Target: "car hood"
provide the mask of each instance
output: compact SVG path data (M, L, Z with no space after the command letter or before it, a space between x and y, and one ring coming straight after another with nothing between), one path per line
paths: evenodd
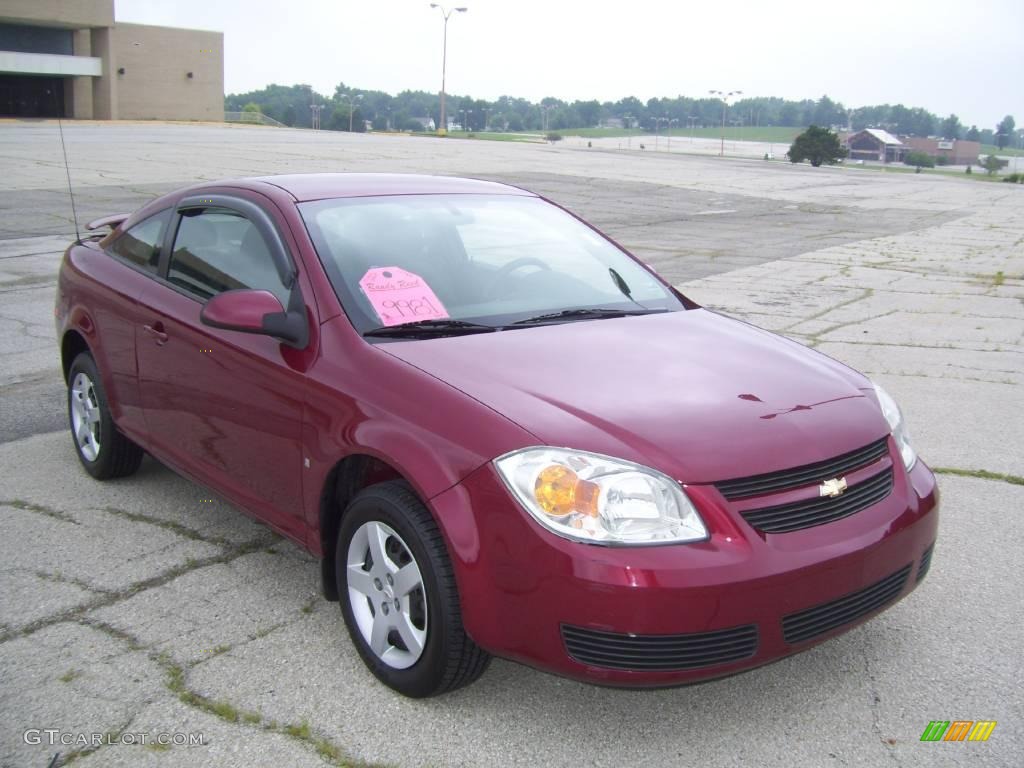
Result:
M519 424L545 444L603 453L655 467L687 483L704 483L774 471L822 460L866 445L889 432L870 382L862 375L820 353L776 335L702 308L663 314L574 322L494 333L383 344L379 347L458 389Z

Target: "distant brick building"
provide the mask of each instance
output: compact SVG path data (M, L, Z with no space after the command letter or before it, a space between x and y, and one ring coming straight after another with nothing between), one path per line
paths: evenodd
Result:
M849 159L860 160L869 160L888 163L902 161L909 148L898 138L884 130L869 128L853 133L846 137L845 143L849 151Z
M934 158L944 158L948 164L959 165L965 165L978 164L981 147L980 142L961 140L949 141L931 138L903 137L902 141L913 151L923 152Z

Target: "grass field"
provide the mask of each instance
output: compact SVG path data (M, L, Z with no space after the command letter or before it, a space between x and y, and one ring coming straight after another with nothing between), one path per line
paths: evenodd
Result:
M450 131L447 135L452 138L469 139L476 139L496 141L527 142L536 143L545 141L543 134L514 133L502 132L476 132Z
M981 147L981 155L986 156L990 154L1005 156L1015 156L1017 157L1024 156L1024 150L1010 148L1008 147L1001 150L995 145L983 144Z
M790 143L804 128L774 126L766 127L745 127L726 126L724 137L728 140L756 141L782 143ZM564 136L579 136L585 138L612 138L639 135L650 135L650 132L634 129L595 128L583 129L576 128L553 131ZM675 128L670 131L661 130L658 134L663 136L669 133L674 137L718 138L721 136L721 127L693 128Z
M971 175L959 170L945 169L941 167L935 168L921 168L921 175L928 174L968 179L973 181L992 182L1002 182L1003 175L990 176L983 170L976 168ZM867 164L863 165L847 164L845 168L852 171L869 171L885 173L912 174L917 173L915 167L898 164L881 165L877 164Z

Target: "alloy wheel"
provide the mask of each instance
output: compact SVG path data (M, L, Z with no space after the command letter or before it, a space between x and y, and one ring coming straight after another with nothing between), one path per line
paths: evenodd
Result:
M358 528L350 541L346 562L346 579L351 610L361 636L371 650L382 662L395 669L407 669L418 661L426 644L427 632L427 613L426 594L422 575L410 548L394 529L380 521L368 521Z
M101 410L93 381L87 374L79 371L72 383L70 400L72 427L77 446L83 457L89 461L96 461L100 451Z

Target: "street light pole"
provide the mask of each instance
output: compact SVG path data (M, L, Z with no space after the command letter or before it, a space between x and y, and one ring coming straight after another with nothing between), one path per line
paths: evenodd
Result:
M440 115L441 125L438 132L442 135L447 132L445 97L446 97L446 58L447 36L447 25L450 17L453 12L463 13L467 11L468 7L459 7L449 10L440 5L432 2L429 7L439 9L443 16L444 20L443 45L442 74L442 85L440 97Z
M709 94L716 96L722 101L721 143L720 148L720 157L724 157L724 148L725 128L726 112L729 98L736 95L742 95L743 92L738 90L736 91L725 92L718 90L709 90Z
M361 94L354 97L350 94L346 94L344 98L347 99L349 106L349 132L353 132L353 126L354 106L355 102L361 100L362 96Z

